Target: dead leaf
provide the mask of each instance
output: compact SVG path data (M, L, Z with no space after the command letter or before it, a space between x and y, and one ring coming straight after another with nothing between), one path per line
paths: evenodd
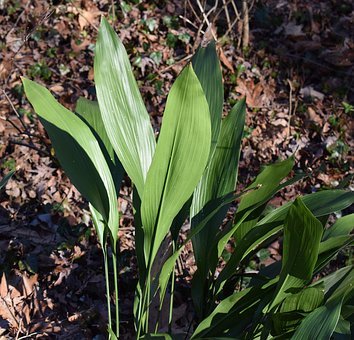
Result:
M253 108L258 108L263 106L262 103L262 99L261 94L263 90L263 86L261 82L256 83L255 85L253 79L248 80L238 79L238 84L236 88L236 91L240 93L241 95L246 96L246 101L247 105Z
M292 21L283 26L284 30L284 32L286 36L295 37L300 37L305 36L304 32L302 32L303 25L297 25L296 22Z
M230 62L224 53L221 47L218 48L219 53L219 57L222 63L233 73L235 73L232 63Z
M78 20L79 24L81 30L83 30L86 26L91 25L94 27L97 27L98 23L98 17L103 13L96 8L96 9L91 8L90 10L84 10L80 11Z
M0 295L3 299L8 293L8 289L6 277L4 272L1 279L0 288Z
M321 101L323 101L324 98L324 94L318 91L314 90L315 89L311 86L306 86L308 87L302 88L300 90L300 94L305 97L309 97L318 99Z

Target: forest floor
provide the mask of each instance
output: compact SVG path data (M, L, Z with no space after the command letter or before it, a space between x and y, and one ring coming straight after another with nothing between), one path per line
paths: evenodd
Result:
M73 110L80 95L95 100L93 77L93 50L101 15L106 16L115 28L127 50L143 97L156 132L160 126L167 93L177 75L193 54L206 27L201 11L195 1L123 1L112 7L113 2L106 0L43 1L39 0L0 0L0 178L13 169L15 174L0 194L0 339L27 338L94 339L104 338L107 316L101 253L91 226L88 206L60 168L46 133L25 97L20 77L24 76L46 85L63 105ZM225 115L238 98L246 96L247 114L241 157L238 191L250 183L262 166L296 153L296 170L312 174L297 184L280 192L270 203L276 207L297 195L341 186L353 188L353 170L354 56L354 5L350 0L288 1L263 0L254 2L249 12L249 43L242 48L243 27L242 14L239 20L231 1L210 13L209 20L214 22L225 87ZM130 201L121 199L122 216L120 234L120 297L123 338L131 339L133 290L137 275L134 253L134 232ZM184 254L178 274L182 283L176 295L174 328L184 328L193 312L182 289L187 289L194 264L190 247ZM127 177L121 190L124 196L131 194ZM346 259L344 255L336 260L339 266Z

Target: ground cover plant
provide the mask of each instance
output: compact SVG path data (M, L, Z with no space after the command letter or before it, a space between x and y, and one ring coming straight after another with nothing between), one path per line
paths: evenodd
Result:
M124 48L111 27L102 20L95 52L95 81L98 103L80 99L76 108L77 114L72 113L59 104L45 88L27 79L23 79L26 94L51 138L57 156L71 180L89 202L93 221L104 254L106 273L111 258L113 262L115 301L111 314L110 287L107 279L107 301L109 312L109 333L112 338L119 336L119 304L117 263L119 214L117 199L124 171L128 174L134 184L135 234L136 253L139 266L139 277L134 311L137 337L146 337L167 327L160 322L160 313L166 300L172 312L174 281L174 266L180 252L188 241L192 240L197 269L192 282L192 294L196 315L192 338L266 338L270 336L281 338L330 338L333 333L350 337L353 296L353 271L351 266L345 267L336 273L313 282L312 280L340 250L352 243L353 215L342 217L331 228L325 228L329 214L347 207L353 203L353 192L342 190L329 190L307 195L270 212L264 208L276 192L302 178L304 174L288 177L294 165L294 156L266 167L250 186L241 192L235 193L240 147L245 121L245 100L238 101L226 118L222 119L223 92L221 72L213 41L199 48L189 65L184 68L172 87L167 100L162 126L157 143ZM251 257L282 233L284 238L282 261L267 267L256 275L247 273L244 269ZM240 199L235 216L220 228L231 202ZM179 238L180 228L188 217L192 228L183 243ZM233 254L225 254L224 249L231 238L236 244ZM170 253L166 253L165 237L171 242ZM220 259L224 261L223 269L215 275ZM155 303L158 307L157 314L152 307Z

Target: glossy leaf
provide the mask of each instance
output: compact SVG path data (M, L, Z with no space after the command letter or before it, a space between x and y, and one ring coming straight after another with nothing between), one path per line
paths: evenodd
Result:
M319 272L323 268L335 257L340 250L347 246L354 244L354 236L347 236L338 236L328 239L320 244L319 253L318 259L315 268L315 272Z
M219 138L215 151L194 193L192 207L191 206L192 215L191 226L192 230L197 227L199 222L197 213L208 202L225 194L234 190L237 182L238 165L240 153L240 148L245 119L245 100L240 100L233 108L228 116L222 122ZM193 248L196 261L197 269L192 287L192 296L196 291L199 294L203 292L205 288L199 287L206 285L206 278L210 267L214 267L210 261L214 262L216 267L217 259L209 256L210 250L215 240L215 236L218 232L219 226L222 222L226 214L229 207L226 205L210 221L193 239ZM204 305L203 298L198 298L199 302ZM197 283L198 277L202 277L198 285ZM198 302L194 299L195 307Z
M140 196L142 195L145 181L155 149L155 140L149 117L145 107L131 68L127 54L123 45L114 31L105 19L103 17L98 35L98 39L95 50L94 71L95 82L100 109L107 134L116 153L124 168L136 186Z
M144 233L145 257L147 261L154 258L162 241L168 232L175 217L192 194L205 168L208 159L211 135L209 111L207 102L198 79L195 74L190 64L182 72L173 85L168 97L157 148L147 178L143 195L141 211Z
M115 186L108 167L97 140L90 129L81 119L58 103L46 88L27 79L23 78L24 89L27 96L41 120L51 139L57 156L66 173L73 183L82 194L100 214L103 220L108 226L111 232L113 238L116 242L118 235L118 213Z

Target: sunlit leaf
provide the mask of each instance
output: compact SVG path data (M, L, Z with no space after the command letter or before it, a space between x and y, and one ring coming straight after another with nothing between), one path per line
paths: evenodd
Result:
M149 170L144 190L141 211L144 233L145 256L146 260L154 258L161 243L169 230L173 220L185 203L189 199L203 172L206 165L209 153L211 136L209 110L203 91L191 65L189 65L182 72L173 85L168 97L158 143L152 164Z
M95 82L100 109L107 134L114 149L118 157L124 168L136 186L140 196L142 195L144 184L151 162L155 148L155 140L149 116L145 107L130 65L128 57L124 47L117 35L108 23L103 17L98 35L98 39L95 50L94 71Z

